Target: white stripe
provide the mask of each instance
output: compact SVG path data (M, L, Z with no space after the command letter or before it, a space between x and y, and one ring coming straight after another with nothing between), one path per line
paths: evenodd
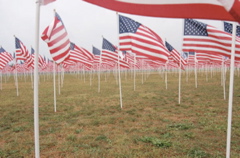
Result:
M165 55L170 55L170 53L166 51L163 47L149 44L144 42L139 41L132 39L131 39L121 40L121 39L119 40L120 44L120 48L130 48L133 46L131 45L121 45L122 42L131 42L137 44L146 48L146 49L149 48L153 49L157 51L162 51L160 52L167 54Z
M121 37L123 37L127 35L131 37L132 35L132 37L136 37L147 41L155 43L155 45L149 44L147 45L146 44L146 43L138 41L139 42L138 44L142 45L146 45L146 48L147 47L152 48L156 47L154 48L157 48L156 45L161 48L164 48L164 46L159 42L150 38L147 38L147 37L136 34L130 33L132 34L127 33L124 33L119 35ZM119 43L124 42L130 42L130 41L135 43L136 40L134 40L130 38L131 39L120 39L121 42ZM168 50L161 49L164 50L165 52Z
M67 41L70 39L66 36L64 38L59 41L55 43L50 47L48 48L51 50L55 49L56 48L57 48L62 45ZM70 48L70 44L68 44L69 49Z
M51 53L51 54L54 59L57 55L58 56L63 53L69 49L70 45L66 45L66 46L57 52ZM66 55L67 56L69 53ZM51 50L50 49L50 51L51 51ZM64 57L64 59L65 59L65 58Z
M234 0L218 0L225 8L228 12L232 7L234 3Z
M220 5L220 3L216 0L116 0L116 1L128 3L139 4L146 4L159 5L176 4L207 4Z

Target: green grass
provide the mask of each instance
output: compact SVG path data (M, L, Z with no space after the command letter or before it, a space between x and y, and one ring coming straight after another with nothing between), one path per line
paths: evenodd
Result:
M84 82L83 76L75 74L65 74L64 83L59 96L57 87L57 112L54 112L53 95L53 81L51 75L44 76L40 75L39 92L39 119L40 141L40 153L41 157L90 157L111 158L115 157L120 158L137 158L141 157L152 158L160 157L167 158L187 158L192 157L196 158L205 157L220 158L225 157L228 107L228 100L223 100L223 89L221 85L220 73L216 72L212 78L208 75L208 82L204 72L198 72L198 88L195 88L194 75L192 72L187 83L185 73L182 74L181 99L181 105L178 104L178 74L172 73L168 73L168 88L166 89L162 76L155 72L148 76L144 76L144 81L142 85L142 74L140 71L136 77L136 90L133 92L133 79L130 73L121 75L122 79L123 109L120 108L119 95L119 88L112 73L107 75L105 82L105 74L101 74L101 90L98 94L98 79L95 73L91 87L89 80L89 75L87 74ZM16 96L16 90L14 85L13 76L7 77L5 83L5 76L3 76L3 88L0 92L0 157L34 157L34 142L33 91L31 84L30 75L26 79L26 83L23 76L19 76L19 96ZM235 158L240 157L240 106L240 78L235 76L233 107L232 130L231 157ZM228 76L226 86L226 94L228 94Z

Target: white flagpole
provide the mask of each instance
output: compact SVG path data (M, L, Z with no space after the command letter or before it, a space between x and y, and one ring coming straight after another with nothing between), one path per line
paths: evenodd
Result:
M56 64L54 60L53 63L53 81L54 95L54 112L56 112L56 65L54 64Z
M182 65L181 60L181 55L179 52L180 58L179 71L179 97L178 102L180 105L181 99L181 63Z
M196 53L195 51L194 58L194 64L195 62L194 66L195 78L195 87L196 89L198 84L197 81L197 64L196 57Z
M2 72L1 70L0 77L1 81L0 86L2 91Z
M136 88L136 80L135 82L136 76L136 72L135 68L136 62L136 54L134 52L134 92Z
M34 64L34 130L35 148L35 158L40 158L40 154L39 137L39 105L38 100L39 102L38 93L39 89L38 88L38 66L39 42L39 32L40 14L40 3L38 0L36 3L36 17L35 34L35 54L34 59L35 57Z
M61 78L61 66L59 65L57 65L57 68L58 72L57 70L58 80L58 88L59 96L61 93L61 85L60 87L61 80L60 82Z
M167 83L167 68L168 60L165 65L165 82L166 90L168 86Z
M231 58L230 72L230 76L229 91L228 109L228 120L227 137L226 154L226 158L230 158L231 139L231 135L232 113L233 94L234 75L234 69L235 53L236 31L236 22L233 22L232 41Z
M120 98L120 104L121 110L123 108L122 99L122 95L121 80L120 65L120 58L119 60L120 57L119 52L118 48L119 49L117 46L118 61L118 70L119 84ZM119 35L119 17L118 12L116 13L117 19L117 29L118 27L117 31ZM118 46L119 44L119 37L118 39Z
M98 92L100 92L100 74L101 60L101 54L100 56L100 61L98 65L99 65L98 78Z
M15 84L16 88L17 96L19 96L18 85L18 79L17 70L17 66L16 55L15 57Z

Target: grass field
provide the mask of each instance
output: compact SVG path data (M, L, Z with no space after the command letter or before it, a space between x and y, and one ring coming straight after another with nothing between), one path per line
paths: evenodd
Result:
M141 73L136 76L136 91L133 90L133 79L130 73L121 75L122 79L123 109L120 108L119 97L119 89L113 74L108 74L105 81L105 74L101 74L101 91L98 93L97 75L94 75L93 81L90 87L89 75L86 75L85 82L83 76L75 74L65 74L64 82L60 96L57 92L57 112L54 112L53 99L53 86L52 77L41 75L39 87L39 110L40 144L40 157L58 158L62 157L91 158L183 158L199 157L204 158L221 158L225 157L226 147L228 104L228 99L223 99L223 88L221 85L221 80L220 73L214 73L212 77L208 73L208 82L204 73L198 73L198 88L195 88L193 72L189 77L189 81L186 83L186 77L184 72L182 76L182 96L180 106L178 103L178 74L172 73L168 73L168 87L166 90L164 79L160 74L152 72L149 76L145 76L143 85ZM0 92L0 157L4 158L7 157L15 158L26 157L34 157L33 101L33 92L30 77L26 78L19 76L19 96L17 97L12 75L5 83L5 77L3 77L3 88ZM240 78L235 75L233 111L231 151L232 158L240 158ZM226 89L228 98L228 85L229 77L227 77Z

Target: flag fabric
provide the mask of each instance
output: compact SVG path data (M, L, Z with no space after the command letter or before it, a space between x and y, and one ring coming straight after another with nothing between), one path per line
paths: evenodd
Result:
M182 57L180 53L175 49L174 49L172 45L166 41L165 40L165 44L170 53L170 57L172 57L173 61L181 67L181 69L186 69L184 67L186 66L186 62L185 61ZM180 64L181 62L181 66Z
M229 33L232 34L232 29L233 27L231 23L225 22L224 23L224 31ZM236 36L240 37L240 26L238 25L236 29Z
M13 60L13 58L11 54L7 52L1 47L0 50L0 70L2 70L7 64L8 63Z
M118 61L120 62L120 66L127 68L129 67L128 63L124 62L126 61L121 60L120 53L118 55L117 51L117 47L114 46L114 45L104 38L103 39L102 49L101 56L101 60L104 61L111 61L118 62Z
M239 0L181 0L176 1L170 0L113 0L83 0L89 3L119 12L138 15L158 17L175 18L208 19L220 20L235 21L240 21L240 4Z
M57 13L55 13L55 17L53 22L46 28L42 34L41 38L47 43L50 51L50 53L54 61L58 64L62 62L69 56L70 46L70 40L69 40L67 32L62 21L60 17Z
M92 66L92 61L90 61L86 55L82 52L82 49L73 43L71 43L70 49L70 53L69 58L65 61L68 63L73 63L70 61L73 61L77 63L77 62L81 63L90 67Z
M92 53L94 54L94 58L93 63L98 63L102 61L100 61L101 55L101 51L97 48L93 46L92 49Z
M15 36L15 41L16 55L16 61L19 60L25 60L29 57L29 53L25 45L16 37Z
M145 26L129 18L119 15L119 47L121 51L130 51L138 56L144 56L150 59L155 60L159 60L165 62L167 61L170 54L164 44L161 38L154 32Z
M34 68L34 52L35 52L33 48L31 48L31 55L29 55L29 56L26 60L27 66L30 67Z
M217 55L221 55L229 57L231 56L231 45L232 35L228 33L214 27L192 19L185 19L184 24L184 29L183 48L183 52L188 52L207 53ZM235 56L237 60L238 59L240 58L240 40L238 37L236 40L236 49L235 47L236 52Z
M57 0L40 0L41 5L46 5L55 1Z
M101 54L101 58L104 62L104 60L113 61L118 61L118 55L116 51L116 47L114 45L104 38L103 37L102 50Z

